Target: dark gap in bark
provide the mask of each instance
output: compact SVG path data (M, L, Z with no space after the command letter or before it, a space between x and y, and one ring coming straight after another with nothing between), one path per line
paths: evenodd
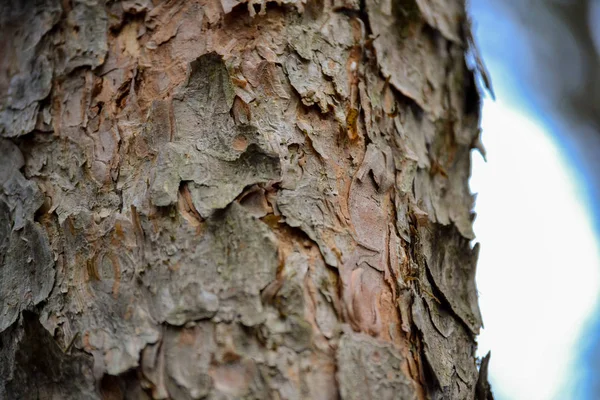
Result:
M395 198L396 194L393 188L390 188L390 190L388 193L390 197L390 208L391 210L390 215L392 223L391 224L392 228L397 236L401 240L403 240L401 235L397 228L395 221L397 221L397 211L395 203ZM401 290L399 282L401 278L400 265L398 265L398 272L400 272L400 277L396 272L395 268L392 268L391 261L391 257L389 256L389 252L390 240L388 240L388 253L387 257L391 275L394 281L395 285L395 289L398 296ZM400 310L396 306L396 311L400 314ZM400 320L402 320L401 315L400 315Z
M359 3L359 17L363 22L367 38L369 38L373 33L367 11L366 0L360 0Z
M3 383L0 387L16 399L23 398L37 398L41 393L45 393L60 386L73 398L87 398L93 388L82 373L85 368L91 373L92 367L92 360L89 355L78 350L72 354L65 353L65 349L61 349L55 340L39 321L39 315L30 311L23 311L19 320L6 330L0 334L0 341L3 352L9 352L14 351L14 358L10 360L9 371L1 369Z
M451 45L451 42L442 35L440 31L429 25L423 22L421 29L422 34L426 37L439 49L440 45L444 44Z
M253 192L253 189L257 187L265 189L265 184L261 183L253 183L246 185L240 193L236 197L232 202L237 202L242 205L243 205L246 198L249 194ZM279 191L279 182L274 182L271 187L275 189L275 191Z
M100 384L100 392L103 399L120 399L124 398L125 390L124 386L124 382L116 376L108 375L103 375Z
M404 25L404 24L417 21L421 19L421 13L419 8L415 0L397 0L392 2L392 12L400 24Z
M396 104L398 105L398 110L410 109L413 113L418 122L421 122L425 115L425 111L423 109L415 100L399 91L394 85L390 84L388 86L392 91L394 95ZM386 79L380 71L379 75L382 79Z
M230 25L238 25L242 22L246 26L251 20L248 12L247 3L239 3L233 7L230 12L224 15L223 20L223 25L227 26Z
M434 301L437 300L439 301L439 305L443 307L446 311L454 316L454 317L462 322L462 320L453 310L449 302L443 293L436 284L432 274L430 271L426 261L424 260L425 266L424 264L424 268L426 275L426 277L430 284L433 296L435 296ZM470 328L463 323L464 327L470 332Z
M101 378L99 391L103 400L118 400L131 398L132 395L138 395L143 393L150 394L151 391L142 389L140 382L141 371L138 369L133 369L118 375L117 376L105 374Z
M81 65L72 69L68 72L64 74L57 76L55 75L54 81L60 85L61 85L65 82L67 77L73 75L78 75L80 71L84 77L86 71L99 72L103 65L100 65L94 69L87 65ZM54 94L58 92L54 86L51 91L51 94ZM99 75L93 74L99 76Z
M135 70L134 68L134 73L132 89L137 98L137 93L139 93L141 87L145 80L144 78L143 80L142 72L144 71L143 67L140 67L137 63Z
M468 116L479 116L480 110L482 103L477 86L475 78L475 75L464 66L466 71L464 78L464 104L465 114Z
M262 9L263 5L260 3L254 3L250 5L254 10L256 14L259 14ZM266 4L265 7L266 9ZM266 10L265 11L266 13Z
M286 231L287 234L292 237L298 242L302 243L303 242L307 242L314 246L318 249L318 244L312 239L299 227L293 227L287 224L283 218L278 221L278 225L274 226L272 224L268 224L265 220L268 216L274 214L270 214L266 216L259 219L270 227L275 230L279 230ZM322 261L326 264L324 260Z
M298 8L292 4L288 4L274 0L269 0L264 4L265 13L268 13L271 9L271 11L278 10L282 11L282 15L289 15L289 13L294 13L298 14ZM305 6L305 12L307 7L311 2L314 2L318 11L319 7L322 11L322 0L309 0ZM260 17L258 12L256 17Z
M120 7L120 10L115 10L107 9L108 19L109 24L108 29L110 34L117 36L121 32L124 27L130 23L139 22L143 25L145 22L146 12L147 11L143 10L137 14L133 9L126 10L122 8L122 4L118 3L114 3L110 6ZM110 16L116 17L111 20Z
M335 12L340 13L345 15L351 19L359 19L362 21L365 31L365 36L368 37L372 34L372 31L366 9L366 0L360 0L358 9L348 6L344 5L338 7L334 7L333 10Z
M178 212L176 203L172 204L171 204L164 206L154 206L154 207L156 211L151 217L152 218L167 218L174 219L178 217L179 212Z
M237 3L231 10L230 12L224 15L223 24L225 26L238 26L241 24L248 26L255 25L260 29L260 24L264 18L267 18L267 13L281 11L281 13L285 15L292 11L292 12L297 11L296 7L290 4L280 4L273 0L268 0L264 4L258 3L251 4L256 14L252 17L250 14L248 8L248 2ZM264 10L261 15L261 10L264 6Z
M425 265L422 267L425 268L426 276L430 284L432 293L435 297L434 302L436 298L440 303L439 304L444 307L446 311L453 316L454 320L458 322L465 330L469 335L469 336L473 337L472 330L458 314L456 314L449 301L442 291L438 287L428 266L426 260L423 260ZM439 224L435 224L443 230L445 230L443 226ZM450 227L446 229L453 229Z
M421 382L424 387L426 392L431 399L450 399L449 393L446 395L442 394L441 385L439 381L437 376L434 371L426 356L423 347L420 350L420 356L421 360L422 370L424 377L424 382Z
M130 92L131 85L133 77L123 82L116 90L115 103L117 107L117 111L116 113L118 116L125 107L126 107Z
M204 223L204 218L200 214L193 203L189 189L188 185L191 183L194 183L194 181L186 180L182 180L179 185L178 194L178 202L179 200L179 196L183 197L186 206L188 207L192 217L193 217L200 223Z

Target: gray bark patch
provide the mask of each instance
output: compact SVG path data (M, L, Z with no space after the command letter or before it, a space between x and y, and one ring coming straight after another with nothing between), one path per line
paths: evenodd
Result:
M6 255L1 267L0 280L0 332L4 330L16 320L20 312L38 304L47 298L54 284L54 263L46 234L37 223L27 221L21 231L13 231L9 238Z
M191 64L187 83L173 102L175 125L174 142L166 144L160 151L150 191L152 203L162 206L176 202L180 181L190 181L188 185L194 206L202 217L207 218L216 210L224 208L236 198L246 186L280 179L280 158L263 145L255 128L247 126L236 126L230 114L234 93L228 72L222 59L213 53L202 56Z
M404 399L408 400L417 398L413 384L403 373L406 361L390 344L378 341L370 336L353 332L346 332L342 337L339 344L337 359L339 369L337 374L340 387L341 398L345 400L376 398L381 399Z

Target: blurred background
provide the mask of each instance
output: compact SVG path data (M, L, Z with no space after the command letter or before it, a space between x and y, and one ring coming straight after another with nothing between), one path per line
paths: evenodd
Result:
M475 38L492 80L496 99L485 98L483 103L482 138L487 151L487 164L477 153L473 153L472 191L477 193L475 232L482 245L478 267L477 281L485 327L479 339L479 356L491 349L490 378L496 400L513 399L600 399L600 248L599 244L600 216L597 206L600 194L600 0L470 0L469 8Z

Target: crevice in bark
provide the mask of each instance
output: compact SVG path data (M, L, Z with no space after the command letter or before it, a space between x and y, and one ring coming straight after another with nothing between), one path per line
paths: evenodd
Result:
M374 34L371 28L370 22L367 11L366 0L359 0L359 10L358 15L359 17L363 22L365 29L366 33L366 37L371 40L376 40L376 38L371 36Z
M114 2L112 9L108 13L111 18L109 20L111 23L108 28L108 33L116 37L124 29L126 25L136 22L143 26L147 14L147 10L141 10L137 12L133 9L128 9L126 10L122 8L121 4Z
M413 112L418 121L426 117L426 111L420 106L416 100L398 90L395 86L389 83L390 77L390 76L385 77L380 68L377 68L377 73L384 81L389 82L387 87L391 90L394 95L395 100L397 104L397 109L408 108ZM372 50L375 52L375 49Z
M55 340L40 323L38 315L28 311L23 311L19 321L5 331L0 334L0 350L5 354L10 353L12 357L0 368L0 375L3 381L3 385L0 389L0 396L7 399L30 398L35 398L41 393L51 396L58 396L61 392L66 395L65 399L74 399L84 397L92 390L91 374L92 362L89 356L76 350L71 354L66 354L60 349Z
M464 77L466 80L464 87L465 94L464 99L464 107L466 115L473 116L479 119L479 114L482 104L482 98L479 93L475 78L475 76L471 73L465 73ZM468 69L465 64L465 69L469 70Z
M282 12L284 14L290 12L301 13L293 3L290 4L276 0L263 0L260 2L255 2L252 0L248 0L244 2L240 2L232 7L231 10L224 15L224 21L225 25L237 25L240 18L246 20L250 17L250 24L260 23L260 19L265 16L268 12L277 10ZM317 1L315 0L308 0L308 3ZM308 4L304 5L308 8Z
M181 181L179 186L178 197L179 210L184 218L189 220L191 219L195 220L198 225L200 225L204 222L204 218L199 214L198 210L194 206L192 197L188 187L189 181Z
M465 330L467 332L474 338L476 337L471 333L471 329L463 320L454 310L451 304L448 299L440 289L437 285L429 268L425 260L425 267L426 277L432 289L432 293L440 306L444 308L444 310L450 313L458 320Z

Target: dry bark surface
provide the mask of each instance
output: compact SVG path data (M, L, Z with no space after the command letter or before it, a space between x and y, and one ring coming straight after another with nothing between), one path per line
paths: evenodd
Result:
M12 0L0 6L0 399L235 399L242 398L307 399L470 399L490 396L485 376L480 379L474 351L481 321L474 278L478 248L472 246L473 197L468 188L471 149L479 145L479 94L464 55L469 49L464 3L459 0L320 0L267 2L224 0L174 1Z

